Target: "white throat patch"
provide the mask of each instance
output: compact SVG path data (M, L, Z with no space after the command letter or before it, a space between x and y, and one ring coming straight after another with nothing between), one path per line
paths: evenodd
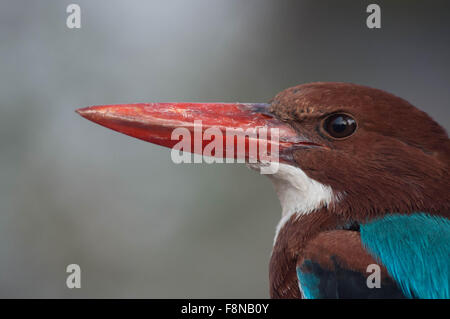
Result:
M285 224L294 214L299 215L308 214L320 208L327 206L332 202L338 200L330 186L321 184L315 180L308 177L300 168L285 164L280 163L279 168L277 173L272 175L267 175L272 181L282 207L282 217L277 226L274 241L274 245L279 232Z

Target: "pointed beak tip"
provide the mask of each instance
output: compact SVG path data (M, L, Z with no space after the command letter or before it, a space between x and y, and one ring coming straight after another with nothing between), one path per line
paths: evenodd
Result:
M82 107L84 108L79 108L75 110L76 113L83 117L87 119L91 119L95 112L91 107Z
M86 110L85 106L84 108L79 108L75 110L76 113L82 116L85 114Z

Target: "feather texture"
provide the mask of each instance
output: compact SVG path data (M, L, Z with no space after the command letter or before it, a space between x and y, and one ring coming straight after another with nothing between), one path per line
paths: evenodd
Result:
M327 298L339 299L358 298L376 299L381 298L406 298L394 280L389 276L385 267L380 264L380 287L376 288L368 285L367 282L370 273L367 272L368 266L376 263L374 257L367 252L360 239L359 232L355 231L337 230L321 233L309 242L305 249L303 256L298 260L296 271L298 282L298 286L303 297L308 299Z
M450 264L450 222L446 217L433 216L423 213L416 213L409 215L389 215L362 225L360 230L362 243L373 256L386 267L389 274L397 283L407 297L412 298L450 298L449 280Z

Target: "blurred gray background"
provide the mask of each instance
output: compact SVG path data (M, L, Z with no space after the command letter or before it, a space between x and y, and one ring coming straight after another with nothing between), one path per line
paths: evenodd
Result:
M265 102L284 88L311 81L346 81L377 87L401 96L427 112L448 130L450 126L449 107L450 95L449 48L450 22L448 1L266 1L262 0L118 1L37 1L1 0L0 9L0 297L75 297L178 298L268 297L268 266L275 226L280 216L280 207L269 180L239 164L172 164L169 150L116 133L85 120L73 112L76 108L90 105L138 102L181 101ZM367 4L375 2L382 7L382 26L381 30L368 30L365 24ZM69 290L66 286L66 265L78 263L82 270L82 288ZM81 6L82 29L66 28L66 6L73 2Z

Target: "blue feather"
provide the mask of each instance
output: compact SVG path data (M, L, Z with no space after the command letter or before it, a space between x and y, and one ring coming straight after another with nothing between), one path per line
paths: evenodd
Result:
M397 283L407 297L431 299L450 298L449 277L450 269L450 222L447 218L436 216L431 216L425 213L415 213L410 215L392 214L360 226L361 240L368 251L380 262L386 267L390 275Z
M320 292L318 287L319 287L320 280L312 273L302 272L298 266L296 269L298 281L299 283L299 289L303 292L304 296L304 298L309 299L315 299L320 298ZM311 266L312 264L311 260L305 260L304 264L308 266Z

